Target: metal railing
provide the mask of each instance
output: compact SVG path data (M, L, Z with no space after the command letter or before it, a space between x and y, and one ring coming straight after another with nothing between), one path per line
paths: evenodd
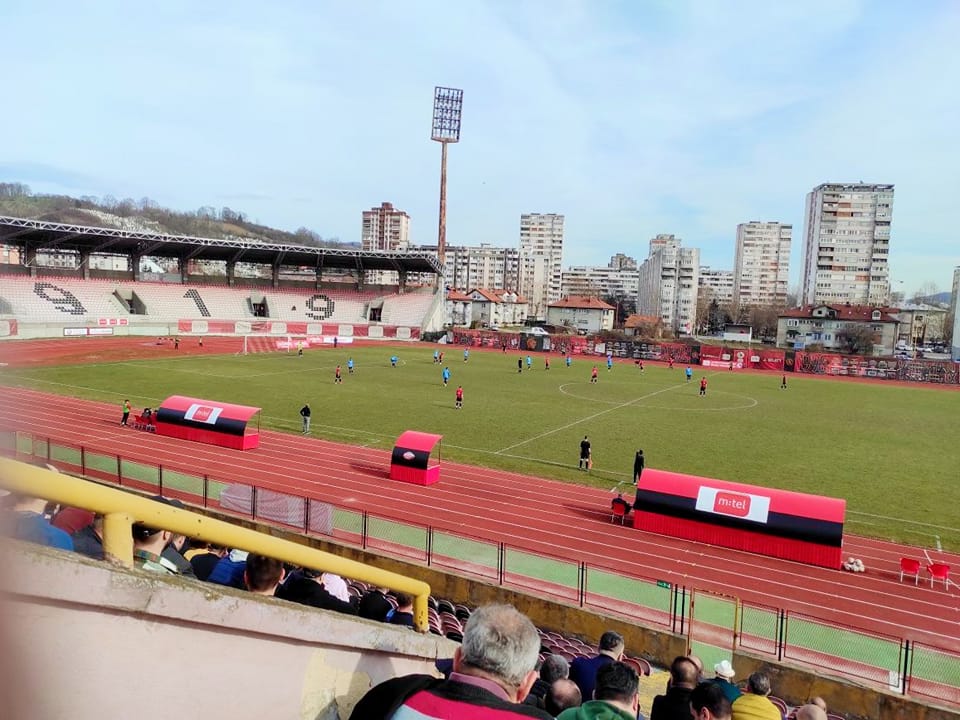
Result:
M428 599L431 587L424 582L347 559L322 551L168 505L135 494L89 482L44 468L0 457L0 486L7 490L90 511L103 515L103 546L106 559L122 565L132 566L134 549L132 529L133 523L141 523L203 541L245 550L299 566L336 573L346 577L410 594L414 597L414 616L416 627L423 632L428 629ZM52 444L46 443L48 451Z
M882 635L821 618L721 595L704 588L690 588L659 579L626 572L621 568L580 562L445 528L407 522L369 511L219 479L184 468L131 461L117 454L107 454L37 435L0 431L0 454L40 458L70 472L133 489L160 494L195 505L280 526L305 534L324 536L341 543L465 574L508 588L530 591L577 605L619 615L638 623L683 635L705 655L745 650L809 667L816 672L825 669L893 691L960 705L960 652L903 638ZM366 578L343 571L352 578Z

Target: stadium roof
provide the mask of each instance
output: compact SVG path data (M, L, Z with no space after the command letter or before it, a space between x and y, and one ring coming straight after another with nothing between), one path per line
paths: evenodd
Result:
M72 251L228 261L275 265L361 270L389 270L441 274L442 266L435 254L427 252L364 251L351 249L304 246L246 239L216 239L47 222L39 220L0 216L0 243L20 246L25 249L49 252Z

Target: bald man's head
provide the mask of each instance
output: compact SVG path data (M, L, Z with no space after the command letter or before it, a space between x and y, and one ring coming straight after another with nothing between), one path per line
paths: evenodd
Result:
M815 705L815 706L819 707L826 712L827 710L827 704L822 698L818 696L814 696L809 700L809 704Z
M796 720L827 720L827 714L825 710L813 704L808 704L798 708L796 715Z

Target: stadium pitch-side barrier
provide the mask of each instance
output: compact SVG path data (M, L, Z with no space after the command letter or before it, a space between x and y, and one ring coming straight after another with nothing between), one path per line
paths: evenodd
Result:
M639 340L616 340L594 337L536 335L485 330L458 330L453 331L453 341L459 345L539 352L545 351L576 355L603 356L637 361L672 362L678 365L694 365L715 369L735 371L745 369L842 377L853 377L923 384L960 385L960 364L947 360L899 359L884 357L867 357L777 349L768 347L730 347L674 342L650 342Z
M806 614L745 601L707 589L682 586L661 579L623 572L620 568L574 561L447 529L396 520L376 513L217 478L187 468L136 461L36 434L0 430L0 454L23 460L41 459L67 472L130 489L179 499L189 504L258 521L469 576L510 589L525 590L582 607L618 615L642 625L687 636L689 645L710 665L740 648L775 662L786 660L819 672L826 671L895 692L960 706L960 652L903 637L887 636Z

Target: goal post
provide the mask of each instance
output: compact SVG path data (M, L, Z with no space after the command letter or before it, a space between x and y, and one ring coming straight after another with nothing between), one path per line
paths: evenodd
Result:
M273 352L295 353L299 347L306 349L311 346L310 337L304 334L288 334L284 335L262 334L245 334L242 339L242 345L237 355L244 355Z

